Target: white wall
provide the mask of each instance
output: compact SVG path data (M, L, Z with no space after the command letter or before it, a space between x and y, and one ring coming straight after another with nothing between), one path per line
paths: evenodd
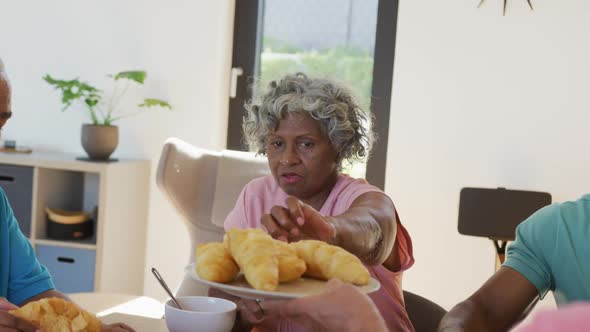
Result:
M524 1L509 1L510 11L507 17L501 17L501 1L487 0L483 8L476 10L474 2L407 0L400 5L389 149L387 188L414 240L416 264L406 275L404 285L450 308L477 288L493 271L493 249L488 240L457 235L456 227L459 189L464 186L504 187L550 191L557 201L575 198L588 190L590 179L584 171L590 168L587 127L590 102L585 96L590 69L590 48L586 43L590 22L590 4L572 0L535 0L536 12L528 12ZM84 2L68 0L35 3L1 0L0 53L13 79L15 116L3 132L4 137L31 144L38 148L82 153L79 143L80 124L86 121L85 114L71 110L62 114L56 93L40 79L45 72L61 76L79 76L89 81L103 82L103 74L129 68L142 68L149 71L148 92L169 99L176 109L171 113L156 112L121 122L121 144L114 157L140 157L152 159L154 171L162 141L173 134L201 146L216 149L224 147L226 120L227 81L231 52L233 1L116 1ZM178 217L155 186L151 188L147 267L157 266L172 286L179 284L190 245ZM161 298L165 296L150 274L146 275L145 294Z
M15 116L3 131L3 137L34 146L38 150L56 150L84 154L79 142L81 124L88 121L87 113L73 109L61 114L58 94L40 78L46 73L65 78L79 77L107 88L105 74L130 69L144 69L148 71L146 94L167 99L175 106L172 112L157 111L120 122L120 145L113 157L125 158L134 157L151 159L154 175L162 143L168 136L177 136L205 148L220 149L225 146L227 89L231 56L231 38L233 26L233 0L118 1L114 0L93 1L60 0L35 2L0 0L0 55L4 60L13 83ZM146 294L160 298L166 297L147 268L155 265L172 286L180 283L189 252L188 236L178 216L158 190L152 177L150 200L148 242L145 287Z
M411 0L400 3L389 144L386 188L396 203L401 217L413 237L417 264L405 275L404 287L421 293L448 308L468 296L493 273L494 251L490 240L459 235L457 231L458 200L460 189L465 186L490 187L549 191L555 201L576 199L590 190L590 161L589 146L590 101L588 94L590 71L590 47L587 41L590 28L590 3L571 0L554 1L534 0L535 12L528 11L525 1L509 0L509 11L506 17L501 16L501 1L487 1L481 9L476 9L477 1L466 2L462 0L440 1Z

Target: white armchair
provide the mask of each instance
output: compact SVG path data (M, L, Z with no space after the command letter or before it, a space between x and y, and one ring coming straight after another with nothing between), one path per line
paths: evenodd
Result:
M223 224L225 218L234 206L238 196L245 185L254 178L270 174L266 159L261 157L256 157L253 153L228 150L217 152L198 148L177 138L170 138L164 144L160 158L156 177L157 185L181 215L190 235L191 243L190 262L194 262L195 250L197 245L204 242L221 241L224 233ZM188 277L185 277L175 295L205 295L208 289L198 284Z

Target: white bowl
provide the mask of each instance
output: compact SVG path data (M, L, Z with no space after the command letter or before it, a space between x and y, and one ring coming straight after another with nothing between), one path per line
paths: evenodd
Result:
M180 305L184 310L179 310L171 299L165 303L165 318L166 324L170 332L193 332L197 331L218 332L230 332L234 325L236 314L236 304L228 300L213 297L201 296L182 296L177 298Z

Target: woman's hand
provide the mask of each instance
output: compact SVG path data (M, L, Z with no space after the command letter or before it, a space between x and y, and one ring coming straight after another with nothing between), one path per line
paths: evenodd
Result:
M387 331L385 324L373 302L352 285L345 284L337 280L332 280L327 283L325 293L293 300L281 301L265 301L257 303L253 301L239 301L241 316L261 331L275 331L279 319L290 321L296 325L305 327L311 331L380 331Z
M241 312L238 310L233 328L232 327L232 332L250 332L252 329L252 325L241 316ZM234 302L237 306L241 298L236 296L235 296L214 288L210 288L208 292L208 296L213 297L224 299Z
M285 202L286 207L277 205L272 207L270 213L262 216L261 222L273 238L284 241L292 242L304 239L312 239L329 242L335 237L335 229L328 219L328 217L322 216L317 210L292 196L288 196Z
M11 314L7 311L18 309L18 307L13 304L9 302L4 298L0 298L0 332L31 332L40 331L40 329L30 322L26 320Z
M135 332L135 330L131 327L123 323L115 323L113 324L102 324L102 332Z

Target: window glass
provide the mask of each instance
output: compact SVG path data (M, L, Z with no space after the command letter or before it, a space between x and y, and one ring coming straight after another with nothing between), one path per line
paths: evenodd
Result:
M350 88L365 111L370 112L374 52L377 17L378 0L265 0L262 5L262 21L260 34L262 38L258 61L257 78L264 85L289 73L303 72L311 77L325 77L341 83ZM364 162L351 165L344 164L345 172L355 177L364 177L366 166Z

